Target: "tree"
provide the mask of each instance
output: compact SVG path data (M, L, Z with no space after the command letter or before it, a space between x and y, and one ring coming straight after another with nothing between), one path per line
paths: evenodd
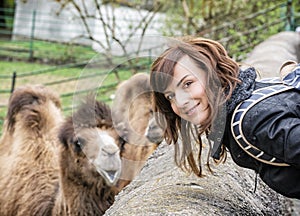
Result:
M6 28L5 14L4 7L4 1L0 1L0 28L4 28L2 29Z
M80 0L58 0L57 2L61 5L60 11L64 10L67 8L75 10L77 17L81 20L87 34L81 36L97 43L105 55L107 61L110 65L114 65L112 51L113 47L112 46L113 42L120 47L123 55L128 61L131 68L134 68L134 63L131 54L128 50L128 44L134 39L136 40L137 35L139 36L138 41L135 41L138 45L135 51L135 55L138 56L146 31L156 15L162 7L162 4L158 1L153 1L152 7L147 6L147 10L141 9L143 5L137 1L133 4L129 4L129 1L106 1L92 0L88 1ZM128 32L124 35L118 34L119 28L122 28L118 18L117 10L120 5L123 5L127 2L128 4L125 6L129 6L136 11L139 16L132 20L132 18L127 18ZM102 31L105 36L105 40L99 40L93 29L95 22L100 24ZM95 10L91 10L92 7Z
M0 3L0 29L4 29L8 28L7 25L5 17L6 15L6 10L7 12L9 8L10 9L14 7L14 0L1 0Z
M237 53L241 56L250 51L251 47L261 42L271 35L283 30L284 21L287 11L287 0L281 0L270 1L266 0L257 0L253 1L237 0L218 1L210 0L177 0L172 3L169 10L167 10L165 34L168 35L183 35L187 34L192 35L196 35L209 38L220 41L231 54L233 55ZM242 59L238 56L238 60Z

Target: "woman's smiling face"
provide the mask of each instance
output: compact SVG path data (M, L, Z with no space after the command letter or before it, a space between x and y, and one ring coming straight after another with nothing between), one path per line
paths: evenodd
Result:
M164 94L167 100L169 100L172 108L175 113L182 118L196 125L201 124L208 116L208 101L207 96L205 91L206 81L206 75L205 71L196 66L192 59L186 55L179 60L175 66L173 78L170 84L165 91Z

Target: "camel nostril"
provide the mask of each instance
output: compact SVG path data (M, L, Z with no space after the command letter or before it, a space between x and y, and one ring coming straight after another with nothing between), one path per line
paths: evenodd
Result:
M117 148L112 148L114 149L110 148L105 148L104 150L103 148L103 153L107 155L108 156L112 156L118 153L119 151L119 149Z

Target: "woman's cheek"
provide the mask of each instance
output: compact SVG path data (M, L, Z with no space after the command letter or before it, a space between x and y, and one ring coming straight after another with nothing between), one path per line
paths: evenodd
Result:
M171 107L174 113L175 113L179 116L181 116L179 110L174 102L172 104L171 102Z

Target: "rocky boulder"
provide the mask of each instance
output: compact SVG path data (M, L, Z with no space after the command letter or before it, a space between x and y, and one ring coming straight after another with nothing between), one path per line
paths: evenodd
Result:
M229 156L224 164L219 164L213 168L215 174L211 174L207 171L205 177L199 178L193 175L188 175L176 166L174 162L174 147L163 143L159 147L149 159L139 176L117 195L115 203L107 211L105 215L122 215L126 216L141 215L283 215L288 214L290 204L284 197L269 189L258 177L256 190L254 193L256 176L253 171L236 166Z
M262 78L269 77L279 76L279 71L280 67L284 61L289 60L293 60L299 63L300 57L300 32L284 31L286 32L281 32L270 37L266 40L259 44L251 51L247 57L243 62L252 66L253 66L259 70Z

